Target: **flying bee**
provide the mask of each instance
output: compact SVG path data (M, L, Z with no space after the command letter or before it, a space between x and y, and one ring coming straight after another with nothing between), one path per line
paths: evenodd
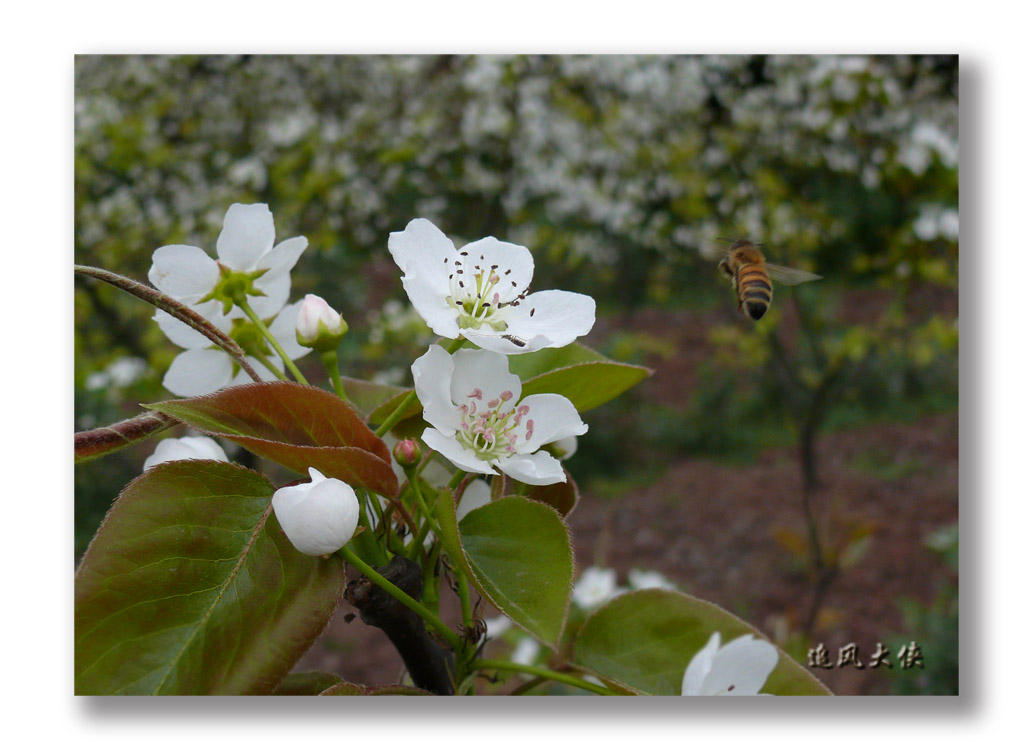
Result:
M775 265L766 262L763 254L760 249L748 240L740 239L727 248L714 246L717 253L722 256L718 266L725 276L729 277L737 296L738 309L755 321L761 318L768 310L773 294L772 279L788 286L822 278L821 276L802 270Z

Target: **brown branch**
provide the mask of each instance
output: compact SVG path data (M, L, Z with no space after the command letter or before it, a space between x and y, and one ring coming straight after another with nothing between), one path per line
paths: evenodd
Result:
M345 591L345 599L357 609L363 622L381 629L398 651L415 685L420 688L438 695L453 695L454 656L450 650L444 648L427 632L422 618L364 577L350 581ZM423 590L422 572L419 565L401 556L396 556L384 567L379 570L381 575L417 601L421 598Z
M256 382L262 382L261 378L245 359L244 351L234 340L214 326L206 319L192 309L163 293L122 275L91 266L75 265L75 273L104 281L164 311L202 334L233 357L236 363Z
M179 421L160 412L151 411L107 426L77 433L74 437L75 449L75 463L88 461L119 450L179 424Z

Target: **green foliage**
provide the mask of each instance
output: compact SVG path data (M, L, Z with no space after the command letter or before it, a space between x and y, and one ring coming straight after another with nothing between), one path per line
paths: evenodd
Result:
M553 646L559 641L566 620L573 581L574 564L568 529L553 509L541 503L514 496L502 498L469 513L456 525L451 495L441 491L438 516L443 533L446 551L464 565L475 586L497 608L544 643Z
M233 441L256 454L273 460L301 474L313 467L325 475L390 496L397 494L397 480L391 468L391 455L383 441L367 428L353 408L333 394L317 388L286 381L233 387L202 397L147 405L210 435L216 435Z
M912 640L921 648L924 668L914 666L904 670L894 663L890 686L892 693L900 695L959 695L959 595L956 577L959 562L958 526L954 524L929 535L925 544L941 558L954 576L938 584L935 598L928 604L909 598L900 599L900 609L905 627L905 634L886 638L888 647L908 646Z
M754 628L713 604L670 590L651 589L631 592L614 599L593 613L581 630L575 645L575 663L610 682L642 693L656 695L680 695L683 675L690 660L704 646L715 631L721 632L723 644L748 633L762 638ZM766 693L790 695L827 695L828 691L806 670L784 653L779 653L779 661L762 690Z
M75 687L78 694L255 694L271 692L328 622L345 578L340 560L317 560L298 553L287 541L269 507L274 488L263 476L235 465L208 461L174 461L154 467L129 484L111 510L80 564L75 583Z

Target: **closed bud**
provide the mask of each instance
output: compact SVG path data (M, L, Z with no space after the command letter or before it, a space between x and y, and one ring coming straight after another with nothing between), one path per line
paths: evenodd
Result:
M393 455L397 463L404 468L410 468L416 466L421 460L422 454L420 445L415 439L406 439L398 441L393 450Z
M304 347L309 347L322 353L336 350L342 337L348 332L348 326L340 314L333 309L319 296L307 294L301 304L296 322L296 338L298 343Z
M313 556L332 554L340 549L350 541L357 527L359 512L359 502L352 487L338 479L327 478L316 469L308 468L312 482L277 489L272 499L273 509L286 536L300 552Z

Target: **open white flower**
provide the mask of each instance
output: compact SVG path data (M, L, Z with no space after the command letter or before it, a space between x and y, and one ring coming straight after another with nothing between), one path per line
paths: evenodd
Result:
M542 445L572 435L581 435L589 429L568 399L558 394L536 394L521 400L522 386L520 379L509 372L507 356L484 350L461 350L452 355L435 344L411 366L416 392L423 406L423 417L431 426L422 435L422 441L464 471L497 475L496 467L514 479L530 484L543 485L567 480L561 465L549 452L539 450Z
M694 696L734 695L738 696L767 695L759 692L778 661L778 652L768 641L756 639L750 633L720 647L720 632L715 632L705 646L691 660L684 674L681 695Z
M528 248L489 237L465 245L461 250L428 220L420 218L410 222L404 231L391 233L388 244L389 250L403 273L403 285L414 307L434 332L445 338L465 337L481 348L508 354L525 353L548 347L561 347L588 333L595 322L595 302L591 297L571 292L553 290L528 293L534 270L533 259Z
M216 324L218 316L224 314L223 303L218 299L233 288L245 290L249 307L261 318L275 315L284 307L290 292L290 271L308 244L306 237L291 238L274 247L275 231L272 214L266 204L233 204L226 213L223 227L216 244L218 259L214 260L202 248L186 245L169 245L158 248L154 253L148 280L158 289L185 304ZM244 317L242 310L234 305L227 314L228 318Z
M158 311L155 317L156 322L171 341L185 349L172 362L162 381L166 389L180 396L193 396L211 393L221 388L254 382L249 375L240 369L229 354L214 346L208 338L162 311ZM211 322L230 335L246 350L259 348L260 354L279 371L283 371L283 362L248 320L229 319L222 314ZM299 302L285 307L270 324L268 329L289 357L294 360L308 354L312 349L298 345L295 329L299 308ZM260 360L247 353L246 360L263 380L270 381L277 378Z
M358 525L359 503L352 487L338 479L328 478L312 467L308 470L312 482L277 489L272 498L272 507L285 534L298 551L313 556L330 554L340 549L350 541Z
M587 610L601 605L622 592L617 586L617 577L614 569L591 566L584 570L575 584L572 594L572 601L580 608Z
M163 439L157 445L153 454L146 458L143 469L147 470L156 465L170 461L190 459L207 459L225 462L230 461L223 449L214 439L204 436L187 436L177 439Z

